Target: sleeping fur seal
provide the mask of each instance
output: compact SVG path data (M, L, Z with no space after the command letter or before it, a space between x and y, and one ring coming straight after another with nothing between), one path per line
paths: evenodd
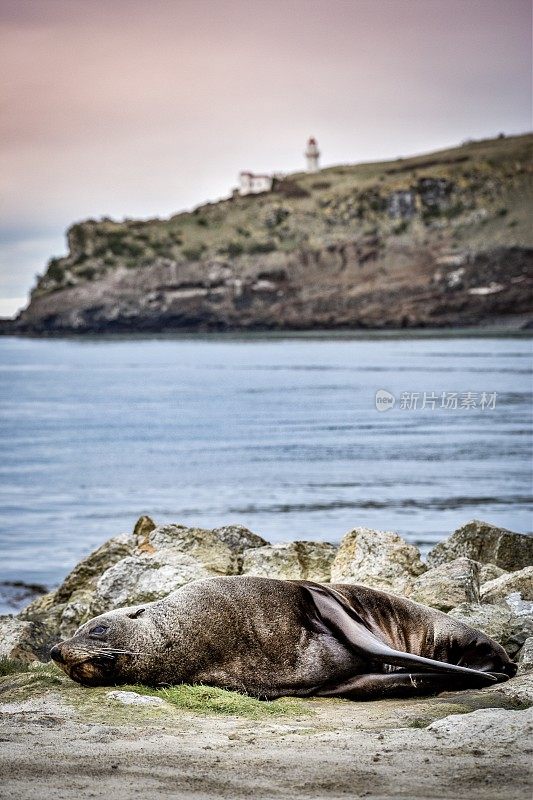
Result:
M517 668L501 646L483 634L455 620L445 614L400 597L360 585L314 583L238 576L210 578L189 583L160 601L110 611L83 624L72 638L52 647L51 656L73 680L88 686L139 683L156 686L184 683L200 683L243 692L269 700L280 696L334 696L362 700L482 686L514 676Z

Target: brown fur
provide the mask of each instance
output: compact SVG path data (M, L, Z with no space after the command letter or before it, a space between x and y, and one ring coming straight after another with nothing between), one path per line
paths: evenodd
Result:
M469 686L494 680L489 673L497 673L500 680L516 673L516 668L499 645L481 633L437 611L396 596L358 585L325 585L245 576L213 578L190 583L163 599L153 603L110 611L84 624L72 638L54 647L51 655L74 680L86 685L116 685L137 682L155 686L183 683L201 683L242 691L264 698L292 695L306 696L313 694L350 696L358 699ZM401 663L419 657L434 660L408 672ZM446 664L463 665L463 674L445 674ZM96 626L108 628L103 634L94 634Z

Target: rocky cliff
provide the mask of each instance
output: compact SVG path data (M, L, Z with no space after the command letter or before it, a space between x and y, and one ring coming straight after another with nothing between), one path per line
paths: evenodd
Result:
M275 182L271 192L244 197L234 194L231 198L162 220L133 221L89 220L73 225L68 232L68 256L52 259L33 291L29 305L10 326L10 331L39 334L129 331L340 328L377 328L458 326L509 322L523 328L532 318L533 231L530 223L533 204L533 135L466 143L457 149L391 162L333 167L316 174L297 174Z

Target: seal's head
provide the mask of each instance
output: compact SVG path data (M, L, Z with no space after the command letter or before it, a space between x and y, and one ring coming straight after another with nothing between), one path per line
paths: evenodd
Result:
M128 607L107 613L92 619L80 627L71 638L57 644L50 651L51 657L66 674L75 681L86 686L113 685L136 679L136 664L143 653L139 651L140 642L145 638L145 632L139 630L146 609L142 607Z

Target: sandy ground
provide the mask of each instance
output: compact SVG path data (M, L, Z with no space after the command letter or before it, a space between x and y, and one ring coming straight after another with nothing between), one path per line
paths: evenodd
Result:
M242 718L192 714L166 704L156 708L123 705L103 691L73 689L70 695L53 689L9 702L9 690L0 704L0 793L3 797L33 799L109 798L113 800L136 797L209 798L429 798L530 800L532 794L533 710L514 710L524 703L520 682L517 688L443 694L437 698L356 703L333 700L304 701L301 715L257 721Z

